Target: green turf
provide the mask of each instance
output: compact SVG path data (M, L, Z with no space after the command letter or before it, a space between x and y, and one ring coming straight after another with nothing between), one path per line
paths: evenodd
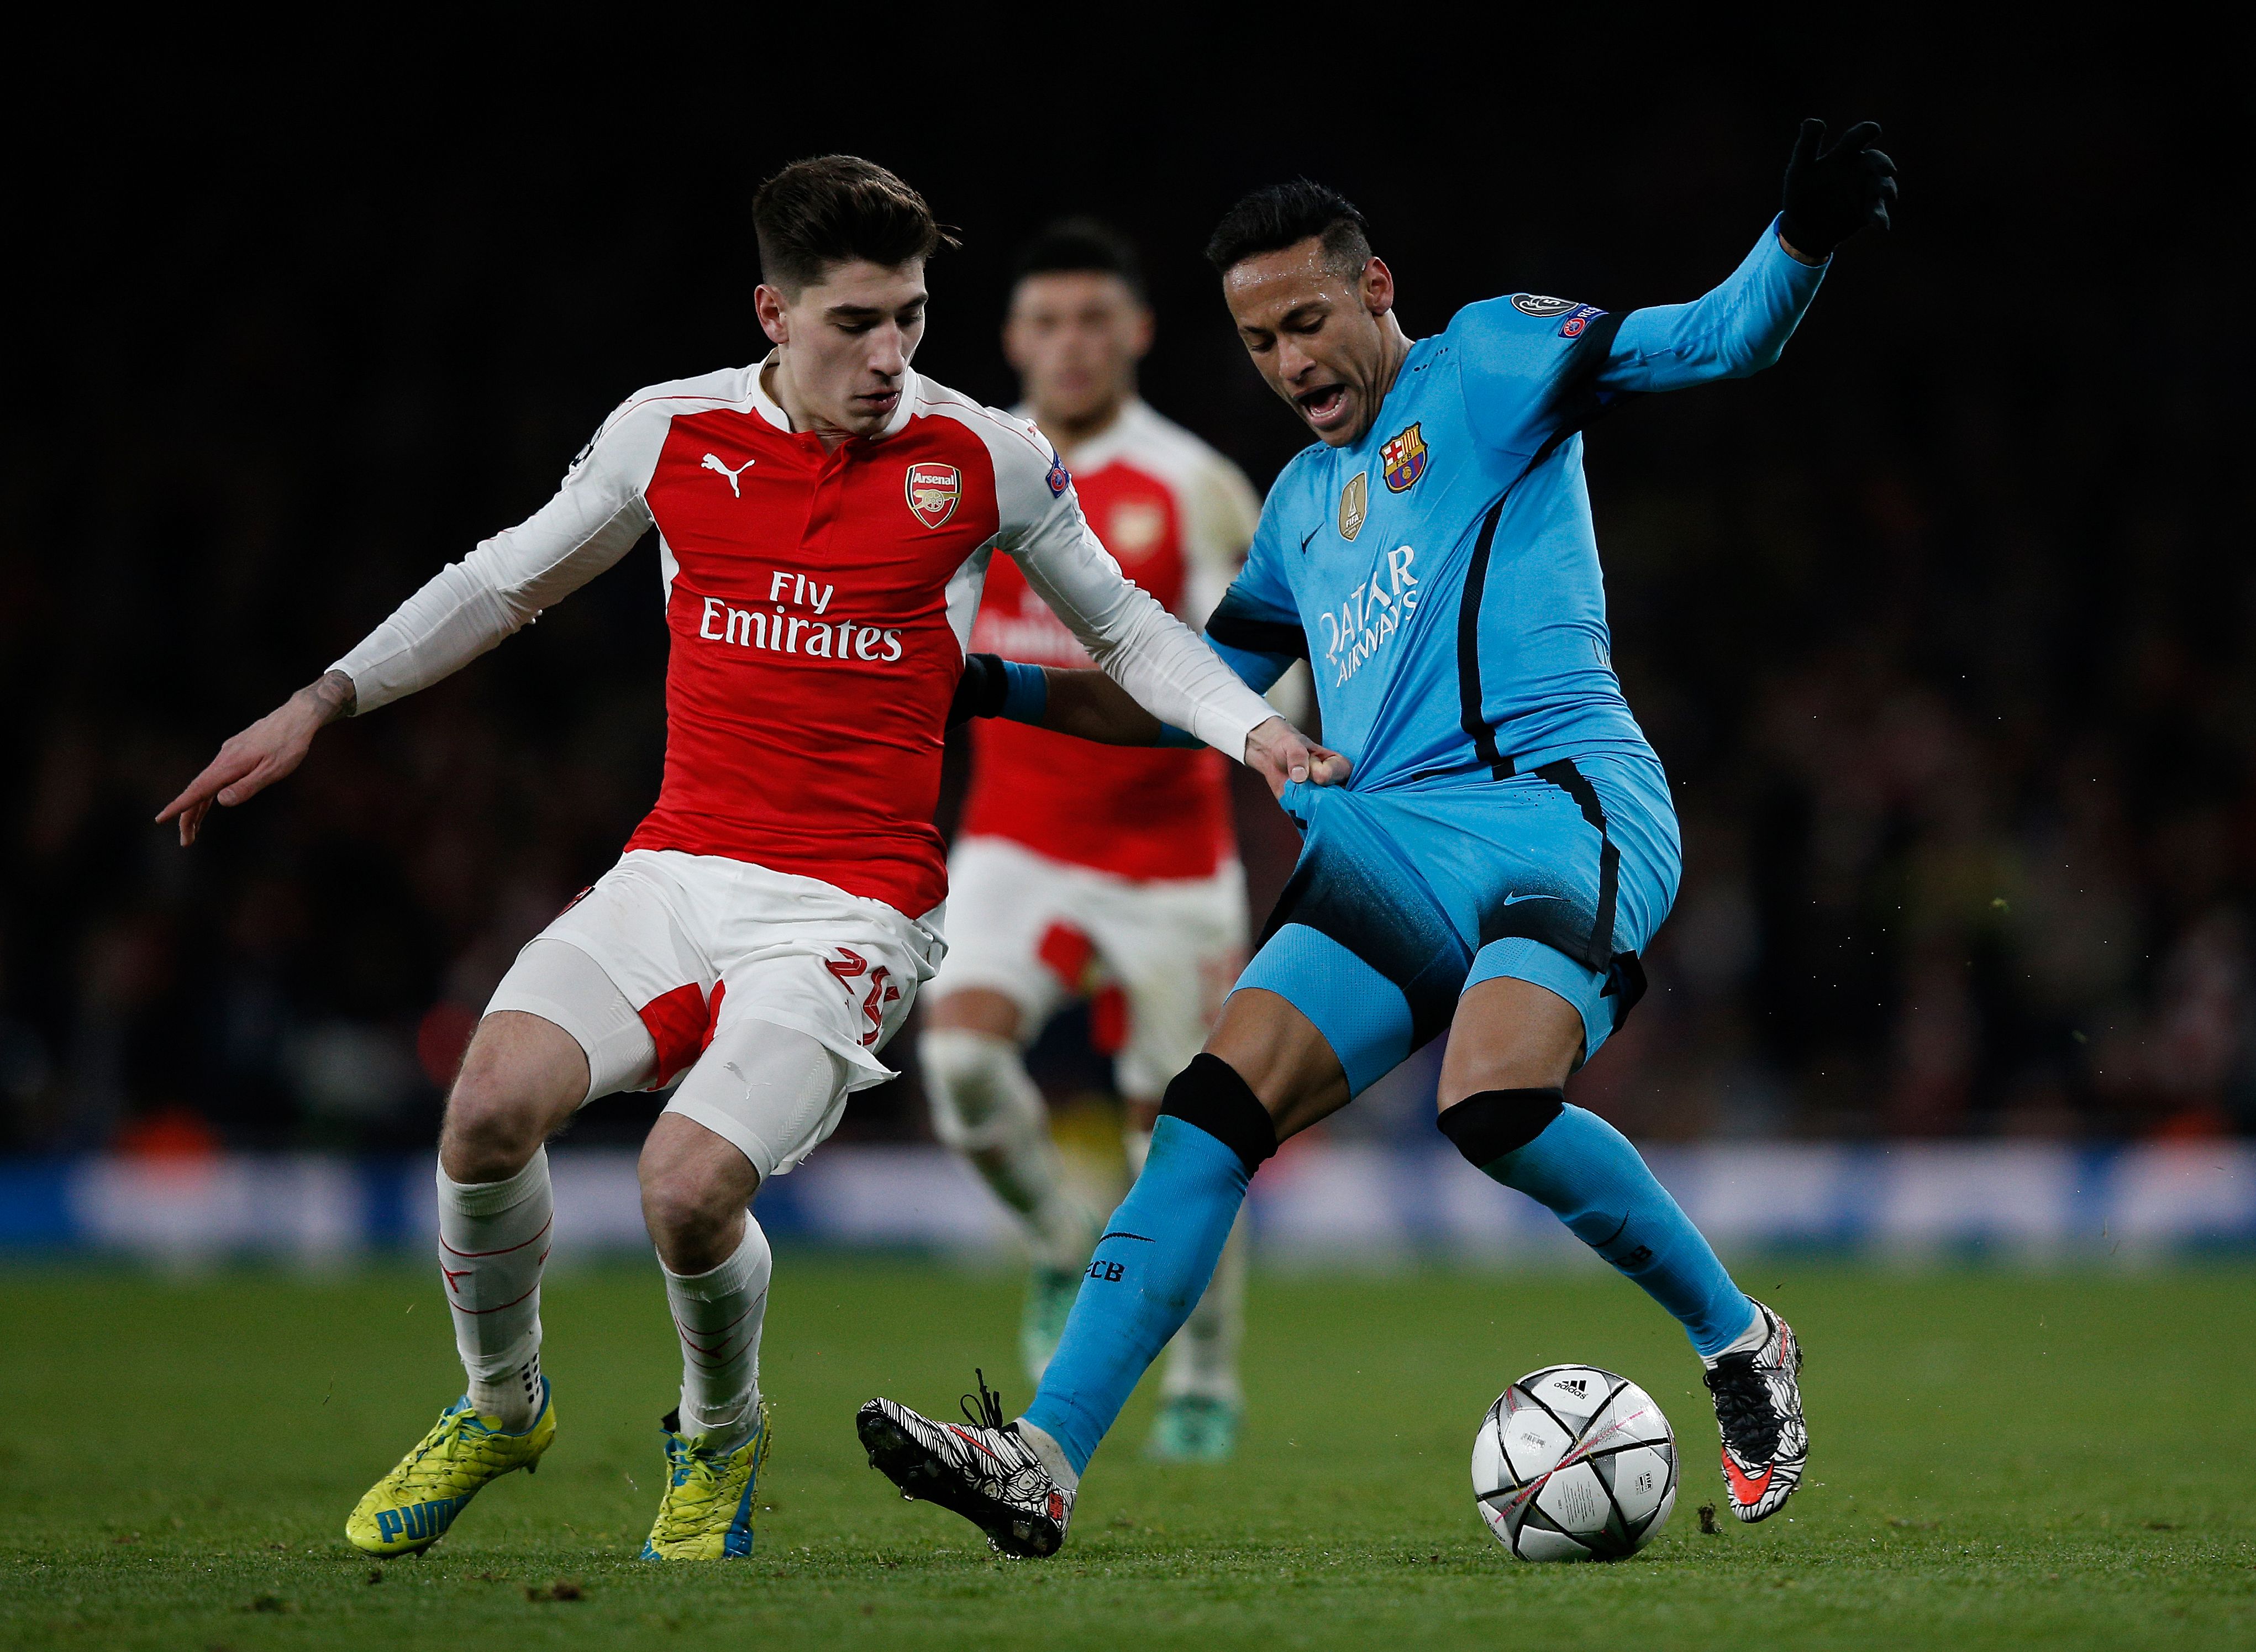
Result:
M674 1352L651 1269L560 1274L545 1311L562 1432L541 1473L499 1482L429 1557L375 1566L342 1543L348 1507L460 1387L438 1292L419 1268L324 1281L243 1273L185 1283L95 1272L0 1275L0 1646L48 1648L682 1646L720 1631L736 1646L851 1648L1593 1647L2186 1647L2256 1644L2256 1450L2248 1372L2256 1366L2256 1269L2085 1276L1772 1268L1751 1278L1803 1334L1814 1465L1787 1518L1701 1536L1695 1507L1717 1496L1712 1420L1678 1333L1632 1289L1604 1275L1258 1279L1252 1293L1249 1429L1239 1462L1226 1470L1151 1467L1136 1459L1149 1408L1141 1395L1089 1479L1067 1551L1051 1563L1003 1563L952 1516L899 1500L863 1461L850 1429L854 1405L877 1392L948 1411L980 1361L1015 1401L1015 1281L906 1261L845 1262L786 1254L779 1268L764 1371L778 1426L756 1558L744 1564L660 1569L633 1558L652 1515ZM1661 1399L1688 1445L1687 1484L1670 1528L1643 1557L1618 1565L1530 1566L1509 1560L1475 1515L1465 1465L1476 1422L1508 1377L1567 1358L1625 1371Z

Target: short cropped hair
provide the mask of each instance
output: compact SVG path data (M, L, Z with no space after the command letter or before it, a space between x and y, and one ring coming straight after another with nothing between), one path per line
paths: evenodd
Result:
M929 258L941 244L957 245L955 237L937 223L923 196L887 169L859 157L835 154L797 160L765 180L755 196L752 211L763 275L769 282L792 295L822 280L829 265L859 259L890 269Z
M1358 273L1372 257L1367 222L1361 212L1339 192L1304 178L1258 188L1242 198L1223 217L1207 244L1205 256L1218 273L1224 273L1244 259L1291 247L1312 237L1319 239L1327 258L1343 272Z
M1122 233L1101 221L1088 217L1075 217L1052 222L1020 250L1013 268L1013 284L1042 274L1091 272L1112 275L1121 279L1140 302L1148 297L1140 262L1134 246Z

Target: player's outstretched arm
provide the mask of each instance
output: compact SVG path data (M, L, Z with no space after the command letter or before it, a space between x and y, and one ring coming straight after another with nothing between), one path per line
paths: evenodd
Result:
M318 681L225 743L214 760L156 817L159 822L178 819L181 845L193 844L211 806L235 807L298 768L320 729L339 717L364 713L442 680L536 618L540 611L617 561L648 527L651 519L634 482L640 456L635 429L620 438L621 416L615 414L567 475L557 494L528 520L482 543L462 561L447 565Z
M1597 381L1601 390L1650 392L1680 388L1717 378L1744 377L1774 364L1817 290L1833 251L1866 226L1889 227L1897 189L1893 160L1873 145L1881 131L1876 123L1858 122L1828 146L1823 121L1804 121L1787 166L1780 214L1729 279L1696 302L1641 308L1625 316L1611 340Z
M975 717L1002 717L1103 745L1131 746L1193 746L1200 743L1145 710L1122 686L1099 669L1042 667L976 653L969 656L948 717L951 725ZM1243 761L1263 775L1275 794L1290 780L1328 785L1343 782L1350 770L1348 759L1309 740L1282 717L1272 717L1248 731Z
M213 803L235 807L297 769L321 729L354 710L355 694L352 679L341 671L332 671L297 692L276 710L226 741L212 761L156 817L159 823L177 819L181 846L191 845Z
M1064 466L1036 431L1027 426L1019 438L998 446L998 489L1006 526L1001 546L1017 560L1030 587L1068 627L1108 678L1157 722L1172 724L1263 773L1274 793L1290 781L1345 779L1346 765L1334 754L1321 754L1196 632L1126 577L1086 524Z

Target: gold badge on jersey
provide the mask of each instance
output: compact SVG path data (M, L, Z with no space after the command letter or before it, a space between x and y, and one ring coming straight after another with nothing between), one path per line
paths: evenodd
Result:
M912 513L927 528L937 529L950 519L960 500L962 491L961 473L955 466L921 462L907 466L905 482L906 500Z
M1338 532L1343 540L1351 541L1356 538L1364 522L1367 513L1367 472L1358 469L1343 490L1338 504L1337 515Z

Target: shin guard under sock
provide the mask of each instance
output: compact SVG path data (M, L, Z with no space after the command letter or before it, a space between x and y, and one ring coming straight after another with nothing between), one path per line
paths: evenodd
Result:
M1275 1134L1267 1113L1237 1073L1215 1056L1202 1055L1170 1084L1141 1175L1108 1222L1090 1261L1057 1352L1025 1419L1057 1443L1076 1475L1082 1471L1142 1374L1195 1307L1208 1286L1256 1168L1276 1150Z
M539 1287L553 1222L553 1197L546 1148L539 1148L519 1172L500 1183L456 1183L441 1168L437 1173L441 1266L460 1354L469 1380L468 1394L476 1410L512 1431L531 1424L539 1404Z
M1554 1211L1572 1232L1676 1317L1703 1356L1716 1354L1743 1333L1754 1312L1752 1303L1734 1284L1708 1243L1623 1135L1593 1113L1565 1104L1559 1090L1488 1091L1467 1098L1441 1113L1440 1126L1468 1160L1492 1179L1528 1195Z
M1237 1364L1243 1337L1250 1245L1247 1218L1241 1213L1199 1303L1170 1343L1161 1393L1167 1398L1194 1395L1237 1404L1243 1401ZM1126 1132L1124 1145L1131 1175L1140 1174L1151 1138L1146 1131Z
M731 1257L709 1272L695 1275L677 1274L659 1262L683 1356L684 1373L679 1413L682 1435L700 1437L708 1450L733 1451L751 1435L758 1423L759 1345L772 1269L772 1250L760 1225L748 1212L744 1239Z

